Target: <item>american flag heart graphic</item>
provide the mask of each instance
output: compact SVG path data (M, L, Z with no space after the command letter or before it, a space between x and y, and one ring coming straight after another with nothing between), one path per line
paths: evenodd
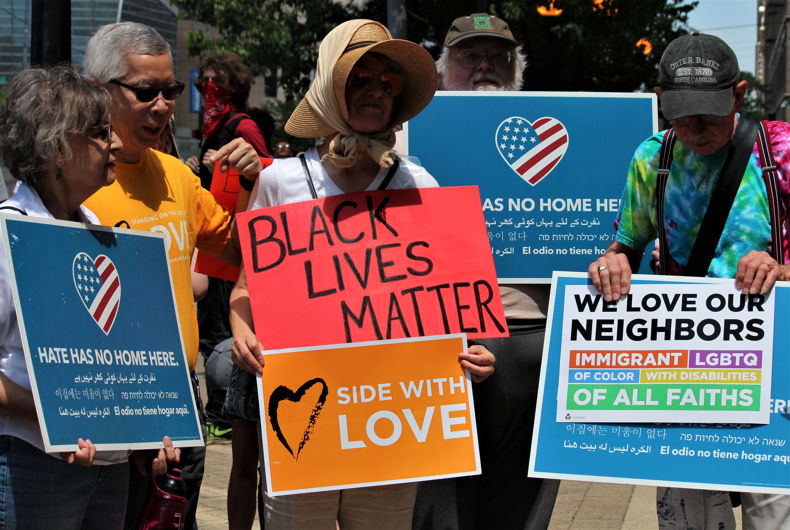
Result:
M121 290L120 279L116 268L110 258L104 255L99 255L94 261L87 253L79 252L73 260L73 277L75 288L85 308L99 327L105 334L109 334L115 320L120 302Z
M562 158L567 149L569 140L567 131L563 124L555 118L547 117L542 117L531 123L523 117L512 116L501 122L496 131L495 139L498 151L507 164L524 180L533 186L549 174Z

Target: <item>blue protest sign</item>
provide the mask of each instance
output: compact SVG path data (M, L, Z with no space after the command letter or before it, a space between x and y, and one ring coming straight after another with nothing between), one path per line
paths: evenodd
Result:
M654 94L487 92L437 92L429 106L406 124L407 150L444 186L479 185L498 278L504 283L548 283L553 270L584 270L611 244L613 233L612 219L617 211L630 159L639 142L657 131L657 102Z
M189 113L201 113L203 104L202 96L195 83L198 79L198 75L199 73L197 69L190 69L189 94Z
M790 493L790 415L787 408L790 402L790 331L783 325L774 326L772 375L769 425L736 424L697 424L663 423L658 424L566 423L557 421L557 394L560 377L560 348L563 333L564 293L569 286L586 285L590 282L584 273L555 273L549 324L547 329L529 472L530 476L562 479L759 492ZM790 316L790 288L785 284L774 288L776 322L786 322ZM679 278L634 276L634 284L682 283ZM695 283L725 283L734 281L694 278Z
M78 437L89 438L100 450L160 447L163 436L169 435L177 446L193 446L203 444L184 353L163 238L157 234L26 217L0 215L18 319L29 374L46 451L75 451Z

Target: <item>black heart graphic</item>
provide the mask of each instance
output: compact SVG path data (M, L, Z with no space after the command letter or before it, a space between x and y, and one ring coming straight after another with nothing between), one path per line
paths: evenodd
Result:
M314 378L302 384L296 392L287 387L282 385L277 387L270 395L268 409L269 421L279 440L292 456L297 460L302 449L309 440L317 418L321 411L328 395L328 388L324 380L320 378ZM277 410L280 403L285 400L297 403L303 398L307 391L316 384L320 384L323 388L321 393L313 409L304 432L295 454L293 450L281 430L278 419Z

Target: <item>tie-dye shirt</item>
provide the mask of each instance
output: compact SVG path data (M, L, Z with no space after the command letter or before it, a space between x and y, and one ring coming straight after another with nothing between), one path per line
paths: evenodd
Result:
M664 217L670 257L669 270L671 274L681 274L690 254L726 156L726 146L712 155L698 155L677 141L665 196ZM765 185L762 175L762 162L756 143L708 271L707 277L734 277L739 259L752 250L771 251L770 215ZM634 249L642 249L657 236L656 183L661 145L665 130L646 140L638 147L632 159L621 203L621 209L615 222L616 240ZM779 168L779 200L781 210L785 263L790 262L788 239L790 225L787 219L787 209L790 204L790 125L785 122L767 122L767 131L775 163Z

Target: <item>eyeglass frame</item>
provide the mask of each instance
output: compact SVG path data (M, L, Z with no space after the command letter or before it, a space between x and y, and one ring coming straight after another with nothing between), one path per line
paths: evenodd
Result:
M508 50L501 50L507 61L503 64L496 64L492 59L492 52L480 51L470 48L466 48L457 51L455 54L455 58L460 65L466 68L475 68L481 64L484 56L487 63L496 68L504 68L509 66L515 58L515 52ZM479 58L472 64L464 64L465 59L475 56L476 54ZM499 51L493 52L495 57L499 56Z
M196 88L200 89L204 85L212 81L217 85L224 84L228 81L228 76L214 75L216 76L209 76L201 75L193 83Z
M106 137L101 139L108 144L112 143L113 128L113 124L110 120L106 125L98 125L92 126L85 130L84 134L90 136L103 130Z
M135 86L124 83L116 79L113 79L108 82L125 88L133 92L137 101L144 103L148 103L155 100L160 94L165 101L175 101L183 92L185 85L183 82L177 80L173 80L173 84L163 87L150 86L142 87ZM156 91L150 99L142 99L140 93L144 91L150 91L154 90ZM165 90L175 90L175 93L172 98L168 98L165 94Z

